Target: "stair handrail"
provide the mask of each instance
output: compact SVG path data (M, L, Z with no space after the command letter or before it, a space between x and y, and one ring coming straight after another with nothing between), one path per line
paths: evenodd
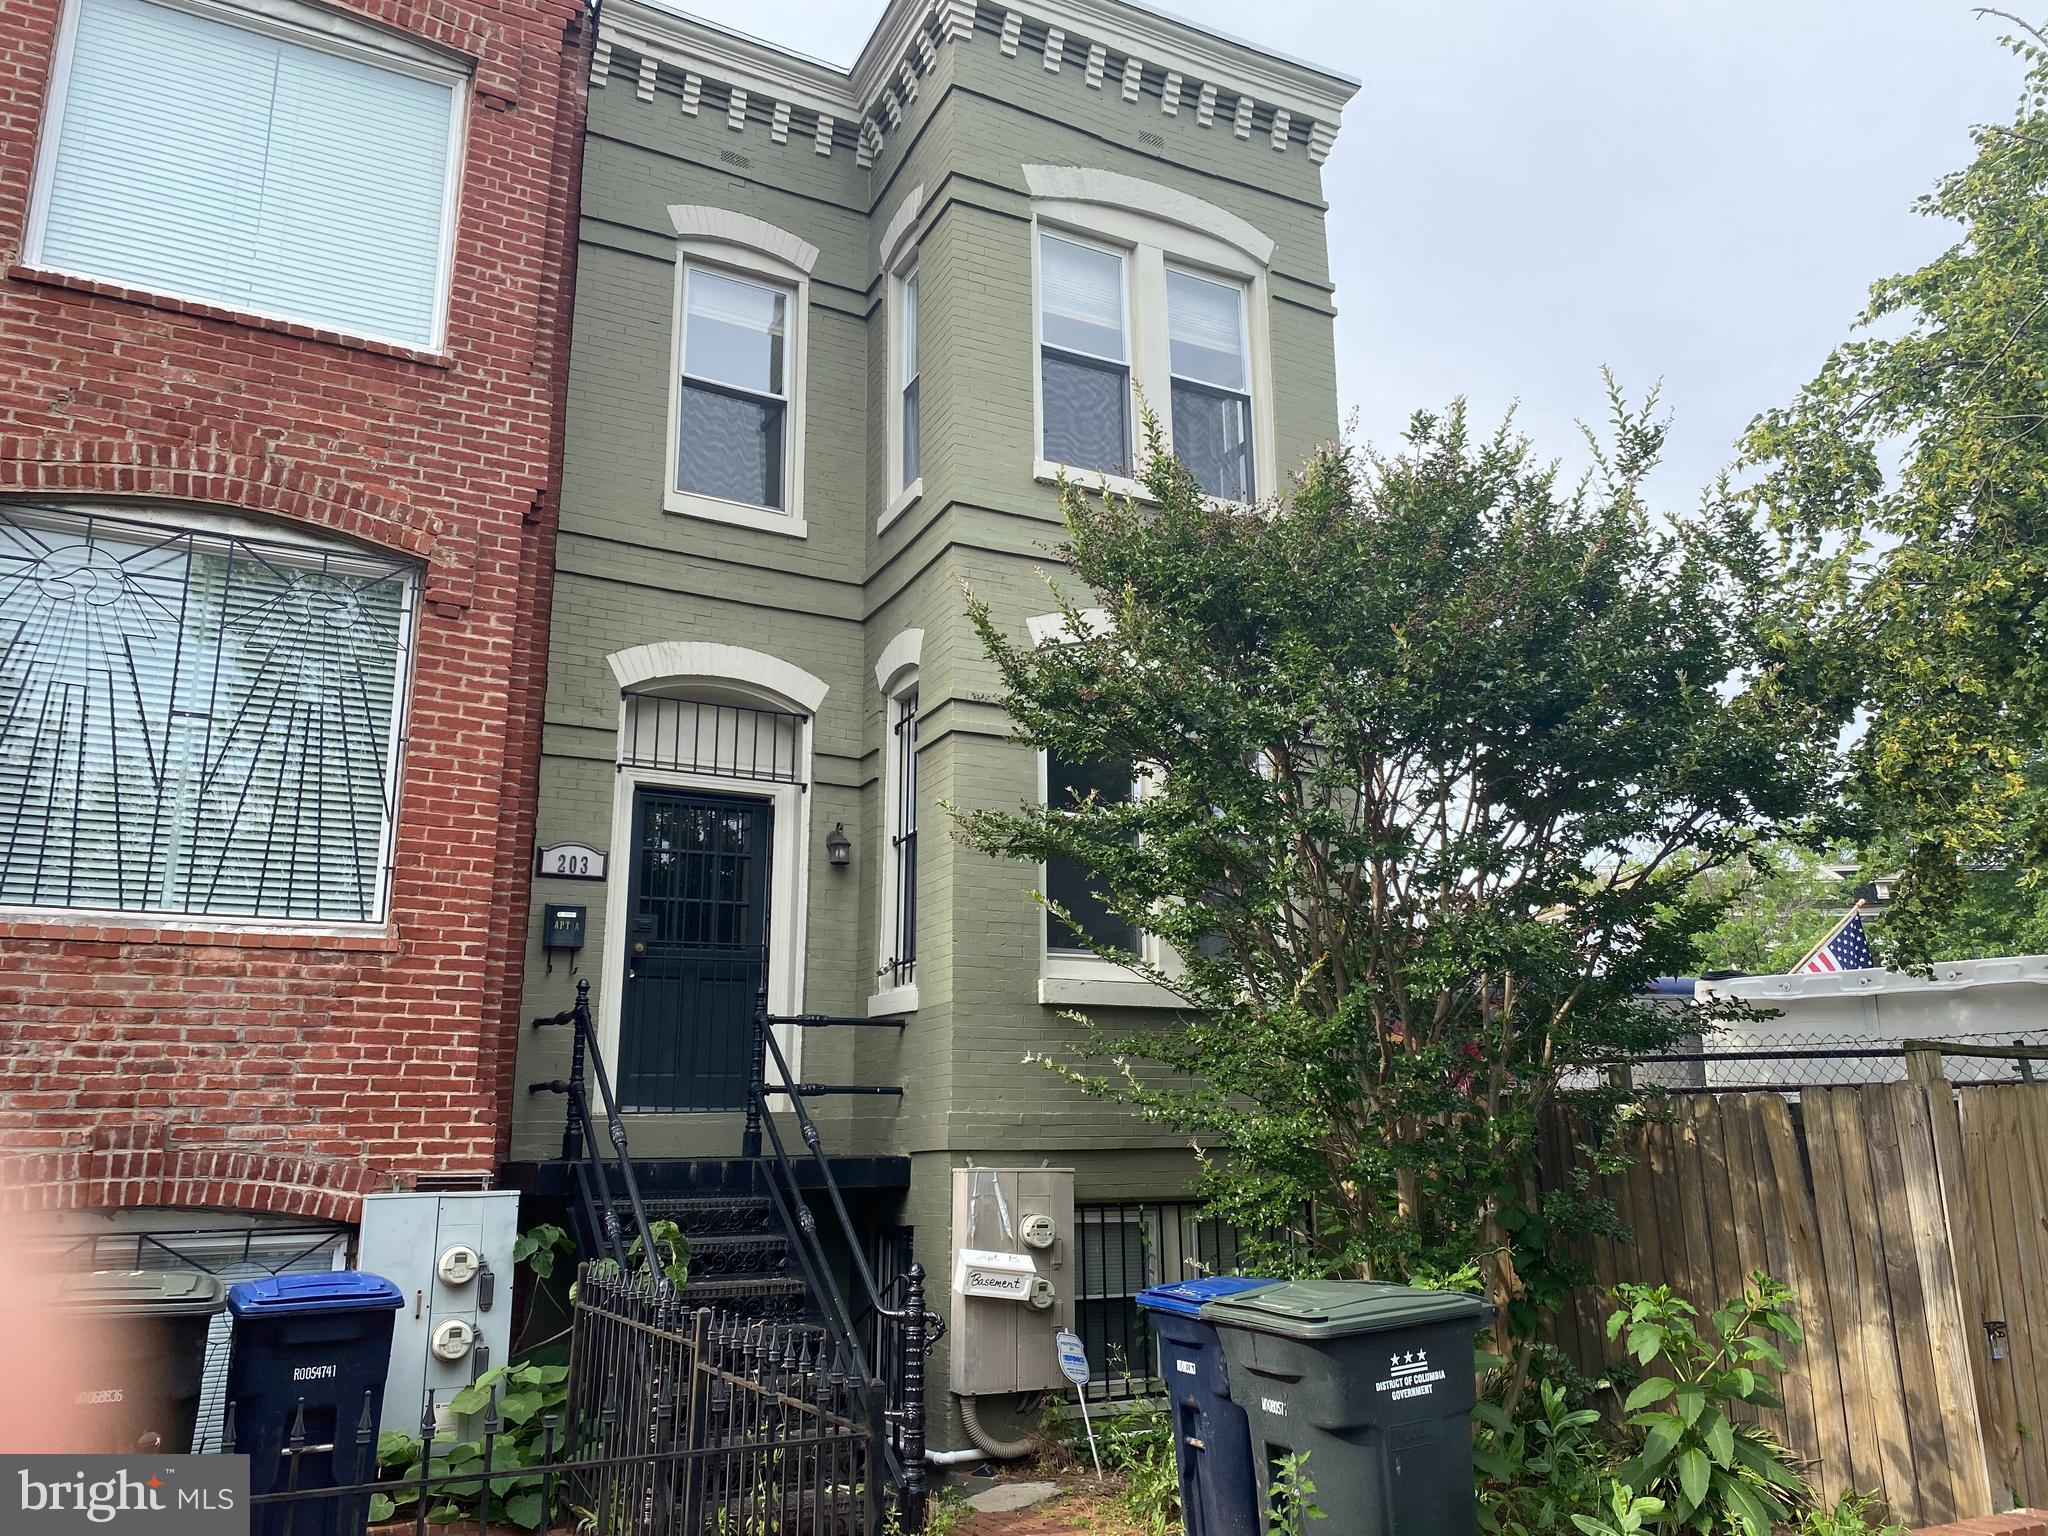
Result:
M602 1223L615 1259L624 1268L629 1247L619 1221L608 1168L598 1146L585 1082L594 1083L606 1122L606 1134L614 1151L635 1237L659 1294L668 1298L674 1288L660 1259L629 1150L628 1136L597 1039L590 1004L590 983L587 977L577 981L575 1004L555 1015L531 1019L531 1028L572 1026L571 1065L569 1079L531 1085L529 1091L562 1092L568 1101L562 1156L576 1166L588 1215Z
M815 1265L819 1279L815 1287L827 1304L827 1323L864 1381L875 1387L884 1386L869 1364L844 1299L824 1255L816 1225L768 1098L775 1092L787 1098L843 1238L864 1296L876 1315L901 1326L902 1403L886 1409L885 1418L901 1432L900 1462L894 1446L885 1446L898 1477L904 1528L922 1530L926 1505L924 1359L945 1331L945 1321L926 1307L924 1268L914 1260L888 1287L878 1287L823 1146L821 1132L806 1106L804 1089L819 1086L797 1082L772 1028L782 1023L812 1027L840 1024L902 1027L902 1020L837 1019L813 1013L784 1020L768 1015L765 981L757 991L751 1042L753 1068L742 1155L761 1161L761 1136L765 1129L775 1168L788 1181L788 1201L772 1176L763 1179L808 1271ZM884 1294L893 1295L899 1282L904 1287L903 1305L892 1308ZM772 1062L779 1087L770 1085L767 1072Z

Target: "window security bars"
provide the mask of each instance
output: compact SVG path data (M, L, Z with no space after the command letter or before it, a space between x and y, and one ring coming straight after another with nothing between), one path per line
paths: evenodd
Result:
M910 690L896 701L893 748L896 758L894 824L891 853L894 860L893 954L882 968L891 987L906 986L915 981L917 894L917 775L918 691Z
M364 922L382 919L390 881L399 760L417 600L417 569L372 553L248 536L225 526L177 526L42 505L0 505L0 903L37 907Z
M625 714L621 735L621 766L692 772L753 781L803 785L802 734L808 715L760 707L719 704L628 691L624 694Z
M1159 1284L1234 1272L1238 1265L1238 1233L1226 1221L1202 1216L1197 1202L1120 1202L1083 1204L1076 1208L1078 1279L1076 1327L1091 1363L1090 1395L1111 1400L1139 1398L1159 1391L1156 1342L1135 1297L1139 1291Z

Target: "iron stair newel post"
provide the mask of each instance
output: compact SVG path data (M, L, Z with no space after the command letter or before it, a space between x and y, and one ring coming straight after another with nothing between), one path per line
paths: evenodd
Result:
M901 1332L901 1370L902 1402L900 1413L902 1482L899 1505L903 1529L914 1532L924 1530L926 1514L924 1360L929 1347L926 1322L925 1271L914 1259L906 1271L905 1301Z
M587 977L577 981L576 1002L572 1016L572 1052L568 1083L570 1104L566 1106L562 1154L565 1162L574 1163L581 1157L580 1134L572 1105L582 1097L585 1080L585 1050L586 1030L589 1020L589 981Z
M764 953L762 978L757 987L750 1031L749 1064L750 1077L749 1094L746 1106L741 1155L743 1159L758 1160L762 1154L761 1118L766 1089L767 990L766 958Z

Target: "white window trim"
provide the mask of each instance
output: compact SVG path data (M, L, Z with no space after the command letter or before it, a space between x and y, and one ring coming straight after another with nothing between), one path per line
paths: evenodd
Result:
M683 204L668 210L678 232L673 293L673 308L665 437L663 505L671 513L797 538L808 537L803 508L810 268L818 252L795 236L761 221L734 215L715 221L701 217L705 210ZM785 370L784 508L777 510L676 489L685 312L684 285L690 266L725 272L745 280L770 282L790 291Z
M631 847L633 803L639 788L669 788L768 801L773 809L770 876L768 1003L771 1014L792 1015L803 1011L808 904L811 780L816 708L828 690L821 680L779 659L740 648L699 643L656 642L607 657L622 689L658 684L702 683L749 691L768 706L802 711L810 716L799 729L798 784L766 783L698 772L619 767L615 780L609 846L619 854L618 874L605 884L601 977L596 1023L600 1047L614 1063L619 1059L620 995L629 912L625 851ZM778 1025L775 1035L793 1074L801 1076L802 1029ZM625 730L627 700L620 699L614 751Z
M1136 402L1141 397L1158 416L1167 448L1172 448L1171 364L1167 317L1166 271L1170 265L1195 275L1238 284L1244 289L1244 316L1252 413L1255 499L1274 494L1278 487L1268 266L1272 243L1233 215L1200 200L1112 173L1085 173L1162 195L1134 199L1125 207L1070 194L1092 188L1030 173L1071 169L1026 166L1033 189L1062 194L1035 196L1031 232L1033 331L1033 478L1051 484L1063 468L1043 457L1044 431L1040 234L1044 232L1118 251L1125 259L1127 345L1130 356L1132 453L1143 453ZM1144 486L1130 477L1069 468L1066 478L1084 488L1151 499ZM1206 229L1180 220L1209 219Z
M911 239L924 205L924 186L920 183L906 193L886 226L877 250L886 293L887 412L885 484L891 493L877 520L876 533L882 532L919 501L924 493L922 473L907 483L902 478L903 424L902 420L904 287L908 278L919 271L919 249ZM920 380L924 371L924 294L920 284ZM920 470L925 445L921 425ZM921 389L921 423L924 401Z
M1143 446L1139 408L1141 393L1137 305L1133 301L1133 264L1137 248L1089 229L1055 221L1040 221L1034 212L1031 235L1033 342L1030 371L1033 393L1034 427L1033 432L1034 478L1049 482L1063 473L1074 482L1126 493L1143 489L1133 478L1105 471L1064 466L1044 459L1044 350L1042 276L1042 236L1047 234L1076 245L1116 255L1123 273L1122 288L1124 357L1121 362L1127 374L1126 441L1134 466ZM1103 364L1117 361L1101 357Z
M920 382L920 474L906 482L902 476L905 437L903 393L908 381L905 375L905 324L908 308L907 293L910 282L920 274L918 250L913 246L888 275L888 306L887 329L888 363L887 441L888 469L886 481L892 488L892 495L877 521L877 534L885 530L923 496L924 484L922 475L924 396ZM919 381L923 374L923 291L919 284Z
M898 833L893 819L901 788L900 766L893 733L897 704L904 695L920 689L922 628L903 630L885 646L874 673L882 703L883 772L881 777L880 854L881 875L877 944L877 981L881 980L894 949L898 894L896 861L891 855L891 841ZM917 1011L920 993L916 981L903 985L879 988L865 1005L869 1018Z
M430 340L383 335L301 315L255 308L214 295L150 287L119 276L51 265L42 257L82 0L66 0L52 64L21 259L24 266L288 324L302 325L330 334L436 354L446 352L456 222L463 195L470 74L453 63L443 62L417 41L382 32L345 16L291 0L150 0L161 5L446 86L451 90L447 174L435 285L435 308Z
M1054 951L1049 944L1050 910L1041 905L1039 927L1040 977L1037 996L1041 1004L1187 1009L1187 1002L1165 987L1151 981L1138 972L1089 952ZM1140 926L1138 954L1144 963L1170 974L1182 963L1174 950L1156 935ZM1037 752L1038 796L1040 805L1049 803L1049 754L1042 748ZM1151 775L1141 770L1133 776L1133 797L1145 796ZM1047 883L1046 865L1038 866L1041 892Z

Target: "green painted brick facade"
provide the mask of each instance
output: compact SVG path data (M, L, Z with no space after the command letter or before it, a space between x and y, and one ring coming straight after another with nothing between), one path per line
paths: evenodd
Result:
M609 844L612 834L621 692L606 657L637 645L695 640L758 650L811 673L830 689L815 717L803 846L809 863L803 1008L859 1014L879 985L885 750L890 734L874 672L884 647L904 629L921 628L918 1005L905 1028L807 1031L801 1073L816 1080L903 1084L903 1098L815 1103L831 1152L908 1154L914 1173L900 1216L935 1276L949 1266L950 1168L972 1162L1074 1165L1080 1201L1183 1197L1193 1168L1187 1150L1060 1084L1025 1057L1061 1048L1075 1028L1039 998L1042 914L1031 898L1037 872L968 852L950 839L944 806L1013 805L1037 796L1038 765L986 698L996 681L963 614L962 583L989 599L1014 634L1051 608L1044 577L1060 529L1054 489L1034 479L1033 203L1025 165L1079 166L1137 178L1236 215L1273 243L1267 277L1274 439L1282 472L1338 432L1331 297L1319 168L1300 121L1277 151L1267 104L1246 138L1233 131L1234 71L1262 80L1283 67L1262 55L1105 0L1090 8L1141 29L1165 54L1198 47L1222 96L1206 127L1191 74L1175 114L1162 110L1163 70L1148 65L1136 102L1121 93L1124 51L1111 47L1101 86L1088 84L1088 37L1071 28L1058 71L1045 68L1046 20L1023 17L1015 53L1003 51L1003 12L960 4L892 7L874 45L906 21L936 41L896 124L863 129L849 106L820 155L813 104L851 98L847 77L621 0L605 11L612 45L590 104L538 841ZM801 539L664 510L678 250L670 206L707 205L760 219L817 248L810 272ZM894 491L888 427L891 290L878 242L914 187L923 191L911 233L920 275L922 497L882 532L876 526ZM574 984L561 957L548 975L538 944L542 902L588 902L590 930L577 967L602 993L606 897L624 899L625 859L616 849L609 887L537 879L525 1014L565 1007ZM635 1157L734 1155L738 1116L645 1115L632 1121ZM559 1148L561 1100L518 1093L513 1160L545 1160ZM560 1032L527 1032L517 1081L562 1075L569 1042ZM850 869L827 866L824 835L842 822L854 848ZM743 130L730 126L732 79L750 89ZM795 101L785 143L774 141L776 99ZM1316 75L1338 106L1350 87ZM961 1443L935 1419L936 1443ZM683 105L697 71L697 111Z

